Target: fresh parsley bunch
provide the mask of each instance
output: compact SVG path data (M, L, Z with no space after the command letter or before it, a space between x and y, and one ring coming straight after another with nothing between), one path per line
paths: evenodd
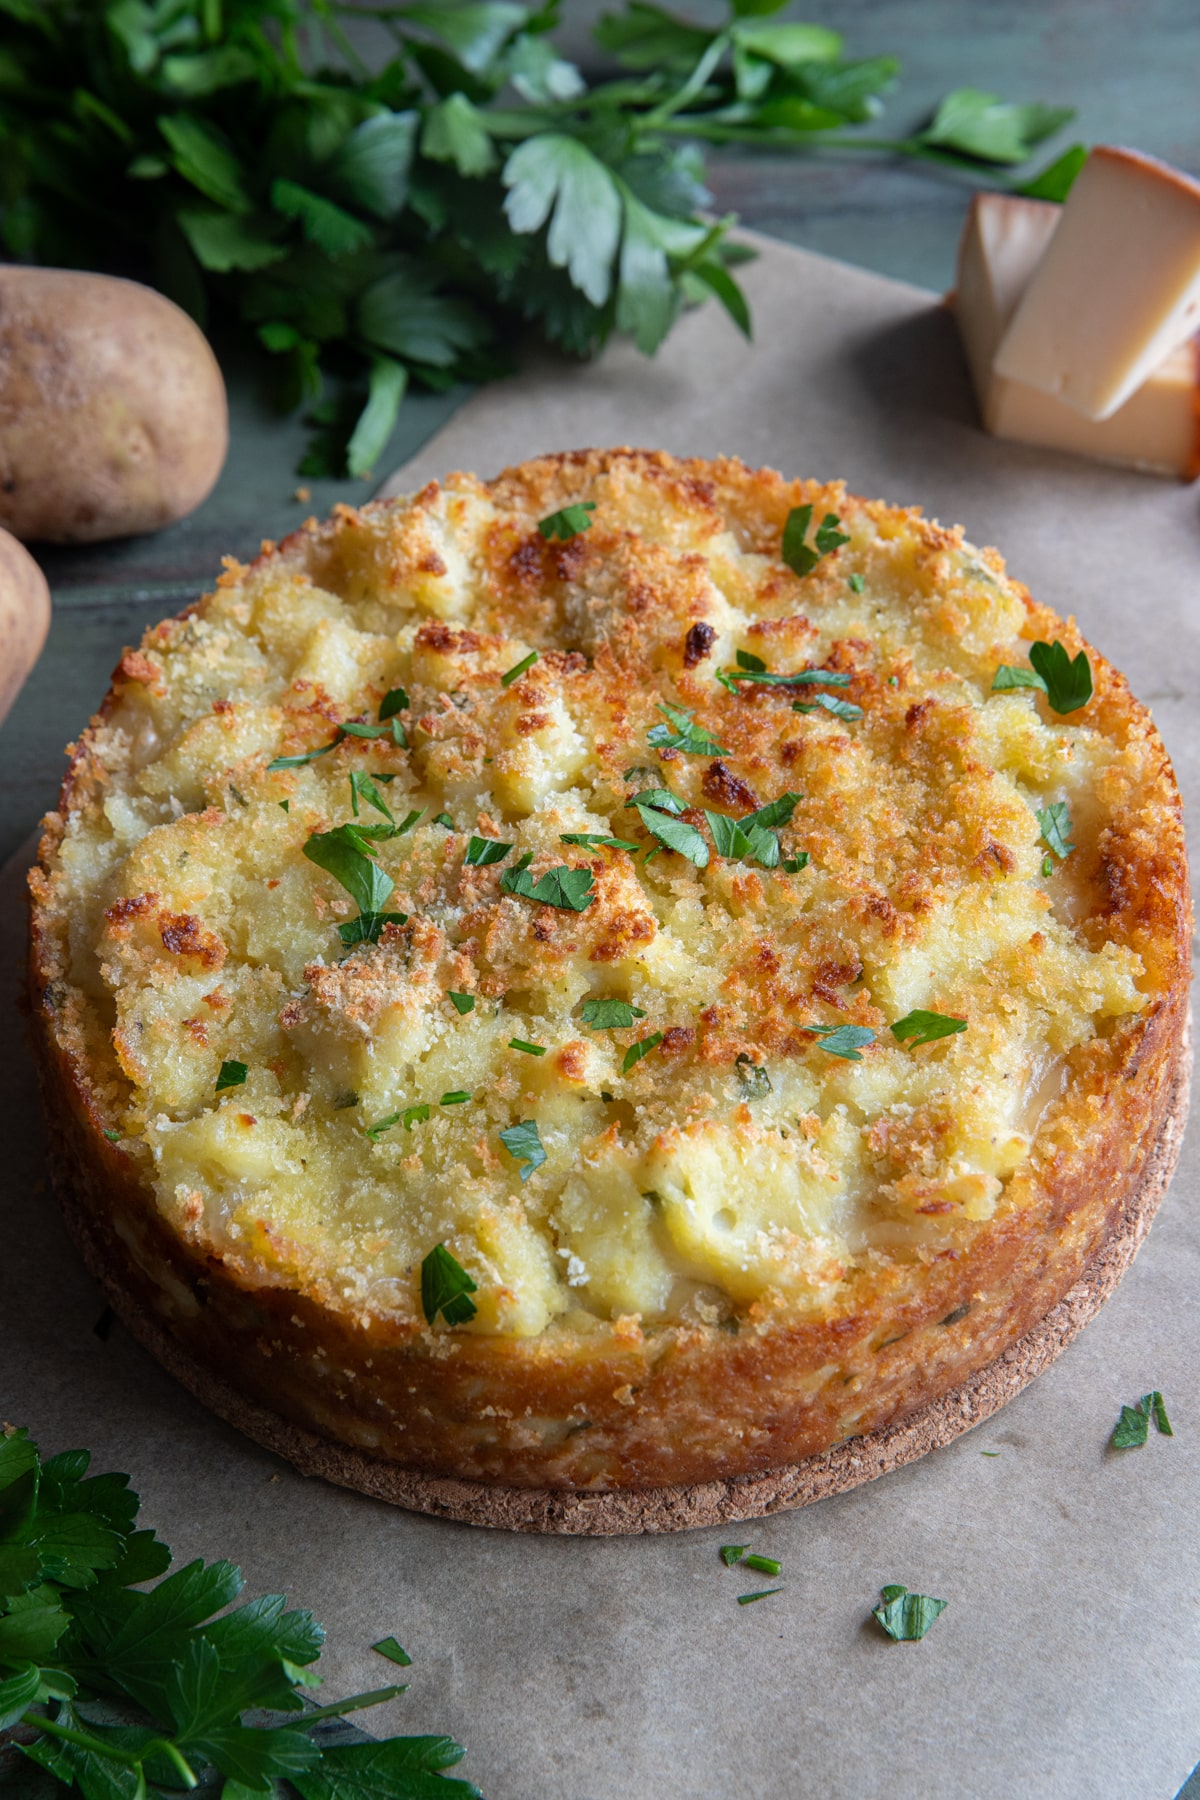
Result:
M473 1784L438 1776L465 1753L452 1739L424 1736L327 1745L312 1735L313 1724L403 1693L393 1685L322 1708L306 1706L300 1692L320 1684L310 1668L322 1649L323 1633L307 1611L288 1611L282 1594L232 1605L243 1589L241 1573L230 1562L194 1562L166 1575L172 1556L152 1531L135 1529L139 1501L120 1473L89 1477L87 1451L68 1452L43 1462L24 1430L0 1432L0 1775L15 1752L88 1800L135 1800L201 1785L231 1800L278 1794L283 1780L305 1800L480 1800ZM389 1639L377 1648L397 1662L409 1660Z
M591 84L552 45L560 0L410 0L0 0L0 233L9 256L51 264L128 272L157 284L201 321L225 312L252 329L278 363L285 402L316 401L326 449L311 453L302 473L331 474L345 452L351 474L366 475L385 446L410 381L435 389L501 372L504 346L521 320L570 353L589 356L617 329L652 354L686 303L714 294L745 332L751 326L724 220L709 215L701 144L867 149L974 168L1019 164L1072 114L1064 108L1011 105L973 88L949 95L926 130L899 140L861 136L899 70L893 56L846 60L839 34L822 27L773 19L786 0L734 0L720 28L701 27L639 0L607 15L595 30L600 47L629 72ZM381 67L366 64L346 26L367 19L385 30L392 49ZM1030 191L1061 198L1083 154L1073 151ZM328 375L347 379L358 418L319 396Z

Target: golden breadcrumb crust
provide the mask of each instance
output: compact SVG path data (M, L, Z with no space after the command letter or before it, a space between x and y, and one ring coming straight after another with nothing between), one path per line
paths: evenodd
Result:
M302 529L124 655L102 710L77 747L32 880L35 1039L60 1161L106 1263L186 1349L250 1398L323 1435L417 1469L499 1483L583 1488L691 1482L779 1466L902 1416L1003 1352L1066 1293L1136 1187L1176 1080L1186 1009L1190 909L1178 792L1161 741L1119 674L1090 649L1095 698L1062 718L1033 689L991 693L999 664L1026 665L1032 640L1084 641L1007 577L1000 558L909 512L736 464L615 450L542 458L483 484L466 475ZM398 831L371 844L391 886L376 942L343 944L357 902L303 847L356 817ZM421 1263L443 1243L476 1283L469 1322L428 1325L421 1304ZM776 855L720 854L712 816L738 819L786 795ZM782 530L800 505L846 534L803 576L781 561ZM705 866L656 843L654 813L628 803L645 788L671 790ZM501 882L527 854L529 881L566 867L589 889L581 911L541 903ZM916 1008L967 1020L967 1030L916 1048L888 1028ZM848 1024L875 1034L855 1062L828 1052L821 1035ZM499 1134L532 1122L546 1160L523 1167ZM637 1008L628 1028L594 1028L584 1005L603 998ZM537 522L587 501L590 528L548 539ZM1056 804L1067 804L1073 848L1060 858L1041 833ZM715 678L757 668L818 677L808 688ZM513 846L498 863L472 866L474 836ZM245 1063L244 1084L216 1089L226 1063ZM795 712L821 693L850 707ZM564 842L587 833L635 847Z

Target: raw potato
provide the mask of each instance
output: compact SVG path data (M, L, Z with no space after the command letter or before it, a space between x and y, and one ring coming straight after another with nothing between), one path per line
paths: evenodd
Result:
M155 530L191 512L212 490L224 462L229 437L226 398L220 369L203 334L181 309L146 286L115 278L74 272L0 266L0 525L25 541L84 542Z
M21 544L6 531L0 530L0 722L4 719L43 647L49 626L51 606L48 587L41 570Z

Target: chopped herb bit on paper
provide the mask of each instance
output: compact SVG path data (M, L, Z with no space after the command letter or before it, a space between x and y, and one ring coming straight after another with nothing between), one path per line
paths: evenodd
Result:
M446 1324L452 1326L469 1322L476 1315L477 1307L469 1296L477 1291L477 1284L444 1244L439 1244L424 1258L421 1268L421 1294L423 1310L428 1324L433 1325L440 1313Z
M745 1545L727 1545L721 1547L719 1552L721 1560L727 1567L734 1566L744 1557L749 1547Z
M412 1659L399 1643L394 1636L389 1636L371 1645L374 1651L394 1663L404 1667L412 1666Z
M774 1588L767 1590L758 1590L738 1596L737 1602L738 1606L745 1606L782 1592L783 1588Z
M1154 1422L1159 1433L1169 1436L1174 1436L1161 1391L1155 1390L1143 1396L1136 1406L1122 1405L1120 1417L1111 1437L1112 1447L1119 1449L1143 1446L1147 1440L1150 1421Z
M895 1641L917 1641L923 1638L947 1605L946 1601L919 1594L911 1593L902 1585L892 1584L881 1589L881 1603L873 1611L873 1615L888 1636Z

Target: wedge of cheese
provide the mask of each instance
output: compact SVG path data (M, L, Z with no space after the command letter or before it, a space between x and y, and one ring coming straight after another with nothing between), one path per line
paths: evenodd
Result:
M959 249L956 290L952 301L985 426L997 436L1188 478L1200 475L1200 339L1190 341L1169 355L1117 411L1104 420L1091 420L1058 398L996 373L995 353L1057 229L1063 210L1057 205L995 193L974 196Z
M1050 394L1092 419L1109 418L1145 381L1153 369L1200 328L1200 183L1149 157L1123 149L1099 147L1090 154L1063 207L1061 219L997 349L996 374Z

